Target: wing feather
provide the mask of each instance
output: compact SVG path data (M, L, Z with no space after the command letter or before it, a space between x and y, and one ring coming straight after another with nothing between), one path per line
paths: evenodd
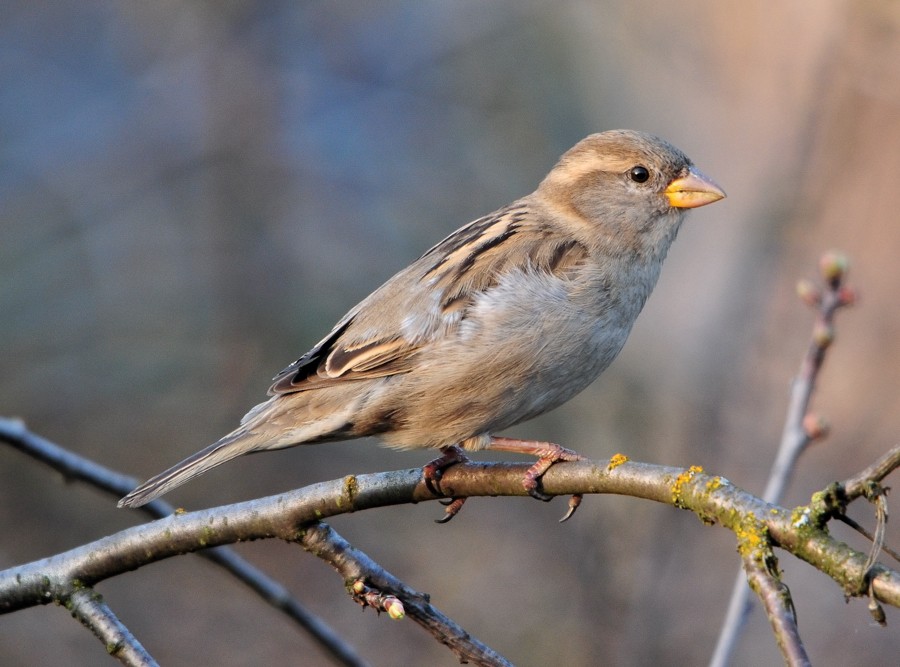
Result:
M347 314L322 341L276 376L269 391L273 395L309 390L338 381L363 380L409 372L415 365L415 359L427 346L452 333L479 295L497 285L503 275L514 270L547 272L562 277L582 264L589 254L584 245L546 223L535 222L530 200L526 197L492 214L474 221L451 234L379 288Z

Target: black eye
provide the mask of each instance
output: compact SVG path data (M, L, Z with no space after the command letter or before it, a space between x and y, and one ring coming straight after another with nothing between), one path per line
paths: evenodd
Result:
M634 167L629 170L628 175L630 179L637 183L643 183L647 181L650 177L649 170L643 166L639 165Z

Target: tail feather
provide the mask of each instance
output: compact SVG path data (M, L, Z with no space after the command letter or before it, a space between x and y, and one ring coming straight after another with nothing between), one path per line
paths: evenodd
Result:
M296 398L299 394L275 397L254 407L241 421L241 425L235 430L209 446L141 484L118 502L118 507L139 507L217 466L244 454L264 450L285 448L305 443L321 442L354 436L347 428L365 395L361 393L350 394L346 392L328 393L317 391L304 393L302 401Z
M237 457L254 450L252 445L253 435L242 427L235 431L141 484L121 499L118 503L118 507L139 507L217 466Z

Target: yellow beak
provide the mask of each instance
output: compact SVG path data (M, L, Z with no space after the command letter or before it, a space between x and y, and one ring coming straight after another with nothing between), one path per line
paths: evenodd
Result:
M671 206L678 208L691 208L698 207L718 201L726 196L725 192L709 178L691 166L687 175L672 181L664 192L668 199Z

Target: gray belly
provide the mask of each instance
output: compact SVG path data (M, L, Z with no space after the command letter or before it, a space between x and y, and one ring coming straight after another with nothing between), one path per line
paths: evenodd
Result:
M393 429L382 436L387 444L398 447L446 446L479 435L495 432L536 416L563 404L594 381L620 352L635 317L623 317L621 312L595 312L566 299L566 307L554 307L552 318L538 308L526 307L510 310L507 302L503 312L486 313L466 330L433 348L412 373L388 379L392 390L384 394L389 400L378 409L393 414Z

